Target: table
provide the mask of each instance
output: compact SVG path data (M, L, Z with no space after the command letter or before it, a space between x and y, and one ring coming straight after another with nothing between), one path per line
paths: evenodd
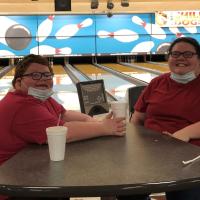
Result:
M169 191L188 188L196 186L200 187L200 160L186 166L182 165L182 160L188 160L200 154L200 148L198 147L155 132L146 129L140 126L135 126L129 123L127 126L127 133L125 137L116 137L110 136L97 138L69 144L66 145L66 155L64 161L56 162L50 161L48 151L48 145L32 145L23 150L6 162L0 168L0 194L20 196L62 197L71 196L107 196L152 193L165 191Z

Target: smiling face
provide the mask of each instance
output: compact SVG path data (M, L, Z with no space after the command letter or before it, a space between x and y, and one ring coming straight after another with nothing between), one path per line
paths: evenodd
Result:
M53 87L53 80L52 78L48 79L46 79L43 75L42 78L38 80L35 80L31 77L33 76L23 76L16 79L15 88L17 90L19 90L23 92L28 92L28 88L31 87L39 89L49 89ZM51 73L48 66L37 63L31 63L27 69L24 74L29 74L34 72L45 73Z
M193 45L186 42L177 42L173 47L170 52L179 52L181 53L188 51L189 52L195 53L191 58L185 58L182 53L181 55L175 59L170 53L168 61L169 67L171 71L177 74L182 75L188 72L193 71L197 76L200 72L200 59L197 54L195 47Z

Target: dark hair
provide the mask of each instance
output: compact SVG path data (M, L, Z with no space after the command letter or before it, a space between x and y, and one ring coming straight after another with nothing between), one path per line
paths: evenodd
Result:
M46 60L48 59L39 55L30 54L30 55L25 56L22 60L17 63L15 70L14 79L13 77L12 83L13 87L15 87L16 79L22 76L26 71L30 65L30 64L34 63L43 64L41 65L46 65L49 69L52 74L53 72L52 68L51 68L48 60Z
M168 50L168 55L170 54L173 48L177 43L184 42L189 44L193 46L194 47L199 58L200 58L200 46L197 40L193 38L189 37L182 37L178 38L172 42Z

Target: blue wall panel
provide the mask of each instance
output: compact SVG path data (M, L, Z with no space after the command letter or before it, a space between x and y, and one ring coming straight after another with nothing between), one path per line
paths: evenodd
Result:
M195 37L200 42L200 27L177 27L173 28L165 27L160 27L155 24L155 17L154 13L147 13L145 14L118 14L108 18L107 15L55 15L33 16L0 16L0 22L1 26L0 33L0 57L8 57L23 56L32 53L47 55L55 55L59 56L64 55L77 56L75 55L116 54L156 53L166 53L168 47L172 41L178 37L187 36Z
M34 48L30 49L30 53L45 55L55 55L59 56L64 55L81 55L79 54L89 55L93 54L95 51L95 37L87 36L88 37L78 36L76 37L72 37L69 39L71 40L62 38L62 37L58 39L54 37L49 37L44 40L44 42L40 43L37 44Z

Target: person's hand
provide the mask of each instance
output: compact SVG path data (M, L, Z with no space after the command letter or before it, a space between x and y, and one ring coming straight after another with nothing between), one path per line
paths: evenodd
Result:
M126 126L125 119L126 118L111 118L113 117L113 113L112 112L107 115L106 116L103 120L102 122L103 122L104 129L106 134L111 135L121 136L125 135Z
M86 122L98 122L99 120L93 117L89 116L86 118Z
M189 142L190 139L186 132L185 132L181 130L180 130L178 131L177 131L172 134L166 131L162 132L165 134L180 140L187 142Z

